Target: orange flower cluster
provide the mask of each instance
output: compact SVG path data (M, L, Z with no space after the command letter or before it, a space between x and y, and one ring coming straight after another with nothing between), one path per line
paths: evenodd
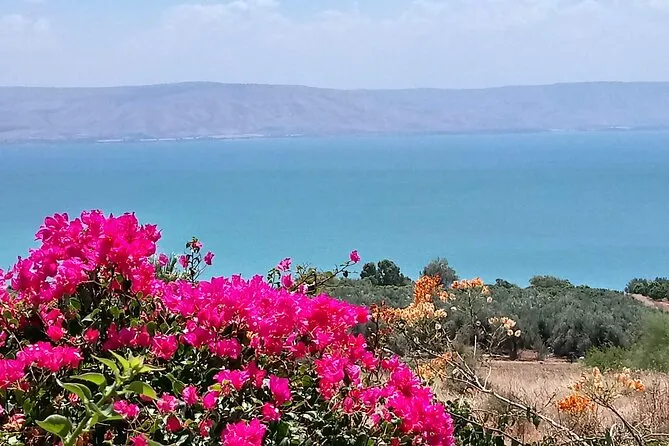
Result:
M425 364L419 364L417 367L417 372L420 377L428 381L438 378L444 377L447 368L452 359L452 352L447 352L440 356L431 360Z
M433 302L434 296L437 296L442 302L448 300L449 295L443 288L440 277L435 275L436 276L421 276L416 282L414 288L414 304Z
M384 315L387 320L392 320L401 319L411 324L426 319L447 317L446 311L442 309L437 309L434 304L434 298L437 297L443 301L448 299L448 294L443 289L438 276L423 276L416 281L414 289L413 301L407 308L399 309L385 308Z
M645 386L640 380L632 378L628 369L626 369L622 372L614 375L616 381L626 388L637 392L641 392L645 391Z
M607 406L611 404L617 399L630 391L643 392L646 388L640 380L632 378L629 370L625 369L623 372L612 375L604 375L598 368L594 368L590 373L583 373L581 379L575 383L570 388L575 392L582 393L600 404Z
M452 282L451 288L454 290L461 290L480 289L483 295L489 295L490 291L481 279L477 277L478 278L470 279L471 280L465 279Z
M574 393L557 402L558 404L558 409L560 412L564 412L568 413L572 415L579 415L584 413L588 411L594 411L595 405L590 399L584 396L577 393Z
M522 333L520 330L512 330L516 325L516 321L513 320L507 317L494 317L488 319L489 324L494 326L498 326L504 329L509 337L515 336L516 337L520 337Z

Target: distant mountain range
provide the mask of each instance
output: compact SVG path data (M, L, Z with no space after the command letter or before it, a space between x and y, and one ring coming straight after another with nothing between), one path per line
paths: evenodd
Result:
M459 90L421 89L403 90L335 90L297 86L188 83L129 87L89 88L56 88L0 87L0 142L79 140L218 138L301 135L387 134L467 132L560 131L669 128L669 83L617 83L601 82Z

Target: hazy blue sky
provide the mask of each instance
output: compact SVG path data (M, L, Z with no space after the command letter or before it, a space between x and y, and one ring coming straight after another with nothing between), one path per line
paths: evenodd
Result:
M0 0L0 85L90 86L155 83L192 80L297 84L350 88L449 87L453 88L598 80L669 80L669 0L250 0L186 2L175 0Z

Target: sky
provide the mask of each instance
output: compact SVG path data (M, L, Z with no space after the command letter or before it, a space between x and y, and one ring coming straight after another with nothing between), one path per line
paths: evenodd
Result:
M296 84L332 88L465 88L586 81L669 81L669 0L242 0L189 2L185 0L0 0L0 85L61 86L104 86L149 84L188 81L210 81L240 83Z

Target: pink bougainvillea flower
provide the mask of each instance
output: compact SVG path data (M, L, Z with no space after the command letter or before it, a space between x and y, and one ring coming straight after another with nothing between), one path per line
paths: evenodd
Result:
M269 379L269 387L275 401L278 406L280 406L291 400L292 396L290 386L290 381L286 378L280 378L276 376L272 375Z
M124 400L119 400L113 403L113 407L114 411L120 415L127 419L133 419L139 415L140 411L139 407L136 405L128 402Z
M189 260L187 256L185 255L181 255L178 260L179 264L185 269L187 268L189 264Z
M285 272L291 269L291 263L292 262L290 258L284 258L284 259L280 261L276 268L278 271Z
M353 412L355 410L356 404L354 399L350 397L346 397L342 403L342 409L343 409L345 413L349 414Z
M158 357L167 360L171 359L174 355L178 349L178 344L177 337L172 335L171 336L159 335L155 335L152 341L152 352Z
M58 342L64 337L65 333L62 327L57 325L52 325L47 328L46 333L50 340L57 343Z
M281 283L283 287L283 288L288 289L292 288L294 286L294 282L292 276L289 274L281 277Z
M206 393L203 397L202 401L204 408L208 410L212 410L216 407L219 396L219 392L211 391Z
M213 427L213 420L209 419L204 419L206 420L201 421L198 426L198 430L201 436L206 438L210 436L212 425Z
M99 331L93 328L88 328L83 334L83 338L87 343L92 344L98 341L100 335Z
M136 435L130 439L132 446L147 446L149 445L148 441L144 435Z
M356 263L360 262L361 259L359 255L357 250L353 250L349 255L349 258L351 262Z
M182 424L180 420L175 416L174 415L170 415L166 421L166 425L165 426L167 431L172 433L181 430L182 426Z
M224 446L261 446L267 429L268 428L257 419L255 419L249 423L243 421L227 425L221 436Z
M280 413L277 407L270 403L265 403L262 408L261 412L264 420L268 422L278 421L281 417Z
M199 402L199 398L197 390L194 386L188 386L183 389L182 394L182 398L184 402L188 405L194 405Z
M163 253L161 253L158 258L158 262L160 266L164 267L168 265L169 261L169 259L167 255Z
M163 394L155 403L156 406L159 412L165 414L174 412L178 406L179 400L173 396L169 394Z
M238 391L242 389L245 384L249 381L250 375L248 371L234 370L230 370L224 369L217 374L215 378L218 382L224 386L228 385L232 385Z
M207 252L205 256L204 255L204 260L205 264L211 266L212 264L213 259L215 255L215 254L211 252Z

